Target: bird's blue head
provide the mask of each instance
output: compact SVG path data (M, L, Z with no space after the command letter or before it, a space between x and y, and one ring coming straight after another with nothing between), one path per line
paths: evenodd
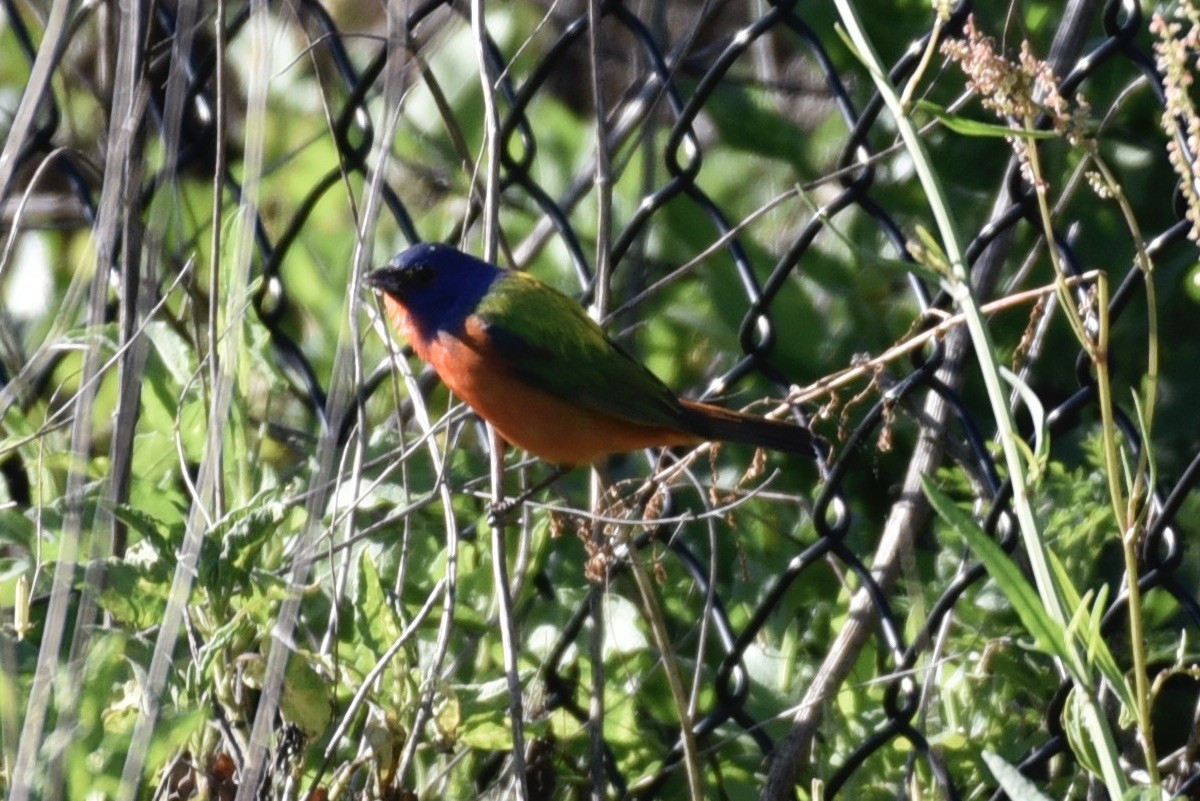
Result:
M367 285L391 298L404 309L413 325L427 338L439 330L458 331L504 270L443 244L424 243L413 246L394 257L387 265L368 274L364 279Z

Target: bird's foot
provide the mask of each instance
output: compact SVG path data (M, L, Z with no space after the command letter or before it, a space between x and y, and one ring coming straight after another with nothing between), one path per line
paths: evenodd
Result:
M488 504L488 519L489 525L495 526L503 523L506 516L515 509L523 504L539 492L548 487L568 472L569 468L560 467L544 479L527 488L516 496L498 501L493 501Z
M500 501L492 501L487 504L487 517L489 526L494 528L503 525L509 513L519 505L525 499L521 496L513 498L507 498Z

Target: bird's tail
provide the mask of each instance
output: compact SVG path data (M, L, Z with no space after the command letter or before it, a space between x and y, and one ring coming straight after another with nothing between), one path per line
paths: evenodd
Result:
M783 452L812 454L812 435L807 429L788 423L772 420L703 403L680 400L684 413L684 424L697 435L707 439L742 443Z

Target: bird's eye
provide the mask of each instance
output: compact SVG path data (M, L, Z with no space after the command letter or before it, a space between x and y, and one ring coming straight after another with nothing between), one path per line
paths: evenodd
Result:
M406 284L411 288L418 289L429 286L433 281L435 277L435 272L433 268L427 265L417 264L405 271Z

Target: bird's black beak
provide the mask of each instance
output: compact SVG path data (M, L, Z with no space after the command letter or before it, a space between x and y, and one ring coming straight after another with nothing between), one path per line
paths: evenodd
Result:
M374 270L364 276L364 282L366 286L378 292L389 294L396 294L399 288L397 278L397 270L390 267L382 267Z
M429 265L421 262L397 264L394 260L387 265L364 276L364 282L370 287L398 301L405 299L415 293L428 287L436 280L436 271Z

